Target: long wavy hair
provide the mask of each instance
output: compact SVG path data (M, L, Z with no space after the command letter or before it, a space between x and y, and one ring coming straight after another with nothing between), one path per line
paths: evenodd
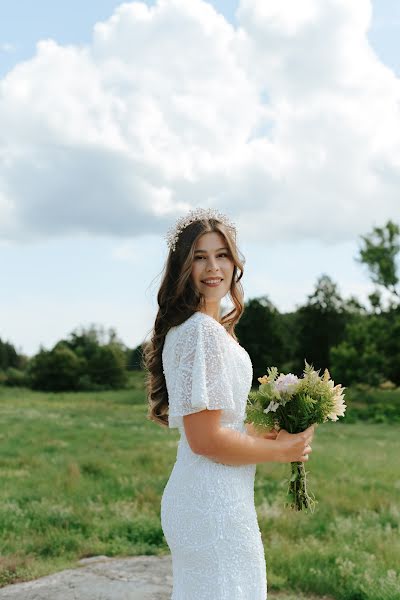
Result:
M232 279L229 294L233 304L233 309L221 317L220 322L231 336L237 341L234 329L244 310L244 295L241 281L245 259L236 245L236 237L231 228L214 218L208 218L195 221L187 226L179 235L174 251L169 252L162 274L162 279L157 298L159 307L151 334L151 340L143 344L143 354L142 365L146 371L146 377L145 381L148 405L147 418L163 426L168 427L168 412L169 408L167 388L162 363L162 352L166 335L171 327L181 324L195 312L204 307L205 303L205 296L199 292L194 283L191 276L194 253L197 241L203 234L211 232L219 233L225 240L230 257L234 264Z

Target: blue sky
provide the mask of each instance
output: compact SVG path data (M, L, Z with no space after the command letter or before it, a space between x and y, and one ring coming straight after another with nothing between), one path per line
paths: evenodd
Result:
M291 310L306 300L321 273L327 273L336 281L343 296L355 295L364 301L372 288L364 269L355 263L359 236L389 218L399 221L392 196L390 175L393 165L385 160L398 146L398 138L369 132L370 154L349 165L353 178L335 161L319 175L314 164L324 163L324 143L329 139L327 156L334 156L353 144L352 157L363 144L364 125L373 115L386 121L387 131L394 131L385 110L374 89L361 90L359 98L371 98L371 111L358 122L356 113L351 117L356 133L335 139L335 126L325 116L318 122L303 114L311 87L320 111L335 102L335 83L329 83L330 103L318 105L323 94L312 77L325 71L323 59L308 74L306 58L301 82L290 55L285 70L277 72L269 61L269 52L284 55L303 25L302 15L264 13L256 1L236 19L237 2L210 2L233 27L243 23L254 38L245 52L257 52L268 76L243 68L252 84L242 83L242 70L234 69L230 75L245 99L226 108L235 127L233 142L239 148L217 172L210 167L207 156L225 157L225 134L234 127L228 120L211 144L202 130L191 130L190 137L200 141L192 162L185 163L185 151L175 147L182 170L167 160L152 199L154 212L146 213L146 196L140 208L126 208L130 194L138 194L135 181L125 185L126 171L110 152L122 153L113 126L106 129L110 142L104 149L102 137L89 127L90 147L77 142L73 125L59 137L60 123L51 122L52 136L43 138L47 126L40 108L48 101L49 124L52 107L62 106L64 95L41 95L41 81L46 82L46 69L60 49L90 47L94 61L130 51L123 48L124 14L118 26L107 21L121 3L98 0L65 3L16 1L3 4L0 21L0 77L5 83L3 97L21 92L25 78L39 83L32 100L41 120L30 120L29 101L14 115L11 111L14 101L0 106L0 120L10 124L10 131L0 139L0 156L13 156L12 169L0 171L0 238L0 257L3 283L0 304L0 335L31 356L42 345L49 347L76 327L93 323L115 328L125 343L131 347L141 342L151 329L156 309L157 278L166 255L162 233L186 205L208 205L200 199L218 197L217 206L226 211L239 224L239 242L246 257L246 272L243 280L246 298L267 294L280 310ZM355 65L382 78L389 90L395 90L400 76L400 5L394 1L373 1L372 19L366 40L377 57L373 61L361 46L354 46ZM192 12L184 17L219 32L228 45L232 32L213 16L197 11L195 1ZM67 95L83 126L89 118L70 99L68 90L85 85L85 74L72 81L80 62L72 62L64 77ZM100 186L109 186L108 201L96 207L96 193L89 205L90 182L98 172ZM262 116L255 126L251 118L255 90L268 101L269 76L276 104L255 106ZM159 110L155 108L146 122L149 129L133 134L142 142L158 133ZM187 134L187 107L183 113L170 119L168 134L175 125L174 140ZM238 156L247 132L254 128L264 145ZM129 156L135 156L136 165L158 178L157 161L150 156L144 166L135 154L135 143L129 147ZM31 172L35 161L51 175L51 188L42 185L36 191L37 171ZM57 46L47 46L36 63L32 63L38 40L53 39ZM348 13L348 26L355 39L363 32L356 15ZM250 207L244 199L248 194L277 198L275 207L256 199ZM187 182L197 176L195 164L201 162L206 183L193 187ZM140 39L143 14L132 26L132 42ZM184 66L196 84L195 52ZM340 118L350 118L348 99L341 98ZM331 65L341 51L333 43L325 63ZM210 110L201 99L199 121L210 119ZM109 24L99 32L97 42L93 42L93 26L100 22ZM296 164L298 156L306 150L314 163ZM275 40L270 19L276 19L283 35ZM72 211L73 198L62 196L67 186L70 194L82 195ZM265 17L266 28L260 42L256 25ZM313 146L305 146L304 132L313 129ZM25 61L27 68L10 79L9 74ZM274 149L267 139L272 131L278 132ZM249 114L240 114L243 103L249 102ZM293 119L290 132L284 118L287 113ZM216 46L216 61L227 50ZM144 65L140 81L145 82L149 72ZM387 181L378 181L378 173L389 173ZM79 168L67 166L79 156ZM310 191L297 196L297 191L310 185ZM296 110L286 110L296 96ZM145 190L155 181L151 176L146 181ZM370 84L360 80L357 91ZM169 29L161 31L168 44ZM60 57L61 70L69 58ZM218 91L214 102L219 102L223 91ZM176 73L170 72L171 90ZM221 68L231 60L224 55ZM71 173L78 173L72 187ZM353 45L348 48L350 63ZM136 112L143 105L134 103ZM114 198L126 198L119 204Z

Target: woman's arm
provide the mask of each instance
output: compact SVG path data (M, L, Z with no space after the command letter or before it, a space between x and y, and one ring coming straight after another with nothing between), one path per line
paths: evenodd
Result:
M220 428L218 435L213 438L214 444L204 449L203 455L216 461L224 464L240 466L239 465L269 462L285 462L283 448L274 440L266 439L262 437L250 435L228 428Z
M186 436L193 452L203 455L217 462L234 466L270 462L305 462L308 458L308 454L311 450L309 444L313 436L314 430L313 425L304 432L297 434L290 434L283 429L277 434L276 439L268 439L243 433L236 430L220 426L220 410L205 410L185 416L183 418Z

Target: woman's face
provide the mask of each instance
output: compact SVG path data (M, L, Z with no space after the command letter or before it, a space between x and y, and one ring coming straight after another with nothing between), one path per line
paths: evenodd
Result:
M229 292L233 275L234 265L229 252L227 245L223 236L216 232L209 232L204 234L197 240L192 267L192 279L197 288L205 297L206 304L211 304L215 303L219 305L220 300Z

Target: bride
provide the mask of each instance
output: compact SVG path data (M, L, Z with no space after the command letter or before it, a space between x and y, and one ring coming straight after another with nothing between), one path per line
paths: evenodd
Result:
M173 590L171 600L265 600L267 596L266 562L254 501L254 480L257 463L307 461L314 432L313 426L300 434L290 434L284 430L261 435L250 424L245 424L247 399L253 376L252 363L247 352L238 342L234 329L243 311L243 290L240 282L244 263L236 244L236 228L228 218L214 209L196 209L180 219L166 235L169 251L158 296L159 309L155 320L151 341L145 351L145 364L148 374L146 381L149 407L148 418L164 427L179 428L180 436L176 459L161 499L161 525L172 556ZM234 307L228 314L220 316L220 302L229 293Z

